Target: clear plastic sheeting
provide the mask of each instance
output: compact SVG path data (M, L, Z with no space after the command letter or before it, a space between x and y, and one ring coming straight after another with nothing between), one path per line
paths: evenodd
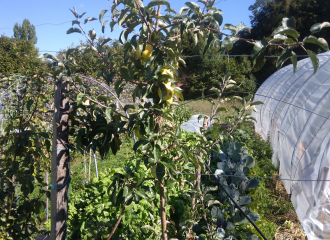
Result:
M324 182L320 184L321 190L316 200L315 198L315 206L308 212L306 216L302 221L304 227L309 236L309 240L326 239L330 239L330 195L330 182ZM325 176L329 177L330 172L330 168L328 166L324 171Z
M193 132L200 133L200 128L204 127L203 126L204 120L204 118L200 118L202 119L198 120L198 116L201 116L199 115L193 115L189 120L181 125L180 128L189 132Z
M330 122L329 118L330 114L330 52L318 54L320 67L315 76L312 63L309 58L302 60L298 62L298 70L293 75L293 65L286 66L271 76L261 85L256 94L254 101L261 101L265 104L256 106L257 112L251 115L256 118L255 129L265 140L269 140L273 149L273 164L279 167L280 178L287 179L282 181L287 191L291 196L292 203L309 239L330 239L330 182L323 180L330 180Z

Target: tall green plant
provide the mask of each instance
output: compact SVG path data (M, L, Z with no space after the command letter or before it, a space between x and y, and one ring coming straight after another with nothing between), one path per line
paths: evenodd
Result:
M1 97L2 108L1 114L3 122L0 140L1 148L0 153L1 157L0 162L0 202L1 206L0 213L0 239L28 239L38 231L37 226L42 220L40 217L45 208L44 203L45 196L44 181L44 177L45 171L49 171L50 140L48 139L51 135L48 130L49 124L51 117L48 112L51 108L49 104L49 93L53 90L48 86L49 82L43 78L47 76L44 72L33 69L25 69L21 60L18 56L18 60L22 65L26 77L22 78L1 76L1 83L2 87L8 90L2 92Z

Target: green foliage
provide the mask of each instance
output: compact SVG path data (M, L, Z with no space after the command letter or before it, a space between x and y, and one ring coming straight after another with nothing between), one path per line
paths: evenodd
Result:
M80 44L76 46L71 45L68 49L60 51L57 55L58 59L64 62L69 58L70 58L69 54L74 58L74 62L69 63L67 67L71 68L74 66L80 66L76 70L77 72L86 76L91 76L95 78L99 78L102 72L105 68L104 64L100 60L96 52L91 50L88 46L89 43L87 42L80 41ZM98 41L99 47L102 43L102 48L105 54L112 56L112 63L117 71L119 71L120 67L123 63L123 46L118 43L118 40L111 40L103 37L99 37Z
M232 136L239 141L245 144L245 145L249 150L256 160L257 166L255 169L259 169L262 170L262 174L260 176L266 175L271 176L277 171L273 165L270 160L272 156L272 150L268 142L263 141L259 135L254 132L254 125L250 122L246 122L241 125L238 129L233 132Z
M205 199L203 203L196 202L196 209L192 209L192 202L193 196L197 192L190 189L189 184L193 178L189 175L181 179L185 182L184 191L180 191L176 185L168 185L167 190L167 194L170 208L167 212L169 222L171 223L169 227L169 236L179 239L183 239L191 234L198 236L218 236L220 226L225 227L227 236L231 235L236 236L251 232L252 229L243 230L244 224L240 215L236 213L235 217L228 217L232 215L227 213L227 211L235 211L231 203L224 193L219 194L217 183L207 177L203 178L202 183L201 192L197 194L204 198L197 197L197 199ZM73 194L70 201L69 233L73 239L96 239L102 236L106 238L119 216L120 206L113 205L111 190L109 193L108 188L117 174L125 174L124 168L112 167L108 171L104 171L98 179L94 178L91 183L84 186ZM159 204L157 200L157 193L153 198L143 199L140 198L138 205L134 201L127 207L122 220L113 239L117 239L124 236L136 239L144 239L159 236L160 227L156 220L160 217L157 208ZM240 152L244 163L245 164L235 163L230 160L231 170L225 173L221 172L220 174L240 174L239 183L235 178L220 177L226 179L226 189L232 187L232 181L239 185L238 191L242 206L247 206L248 201L242 202L242 199L248 199L244 192L245 190L243 186L246 182L247 178L243 176L239 169L244 169L243 165L249 168L253 166L253 162L251 157L247 155L247 151L241 148L244 145L234 142L226 150L233 159L237 160L235 152ZM181 138L185 141L189 141L189 147L192 148L196 145L196 134L182 131ZM206 223L203 217L203 211L207 214L208 221L213 221L216 225L210 224L210 230L206 230ZM231 228L232 223L239 221L243 228L236 227L237 231ZM211 161L213 166L221 159L215 158ZM247 209L246 213L253 217L258 217ZM130 160L131 167L135 166L135 160ZM146 170L143 166L141 173ZM152 186L151 181L147 185ZM187 169L189 173L192 169Z
M283 18L290 16L293 16L296 20L295 26L291 26L301 33L301 36L308 36L310 33L310 28L314 23L319 22L324 22L327 18L327 13L330 9L330 5L327 1L323 3L316 1L300 0L292 1L288 1L282 0L270 1L256 0L255 4L250 6L249 9L253 15L251 21L252 26L251 31L252 37L260 39L269 37L274 30L281 24ZM326 40L330 40L329 36L329 31L325 30L322 34Z
M257 189L252 190L249 194L255 201L251 203L251 208L260 214L260 219L257 225L260 228L267 238L273 238L277 228L295 211L285 189L283 187L279 191L277 185L281 186L280 180L260 179L260 183ZM233 132L233 137L239 141L244 142L245 146L249 150L256 160L256 166L251 171L250 176L274 177L278 177L277 172L271 161L272 154L272 150L268 142L263 141L259 135L254 132L254 128L252 123L245 123ZM257 231L251 230L255 233ZM247 226L243 227L247 229Z
M321 30L320 26L326 26L325 23L314 24L314 23L328 21L328 13L330 9L330 5L329 1L322 2L320 1L298 0L293 1L281 0L256 0L254 4L249 7L249 10L252 11L251 22L251 34L246 32L240 35L241 37L249 39L263 39L270 40L272 32L280 25L282 25L282 19L292 16L296 19L295 24L291 25L300 35L299 39L302 40L312 34L318 38L322 35L326 42L330 40L330 29L325 28L319 33L315 32L313 28ZM254 74L260 84L276 71L276 58L267 58L264 69L262 71L256 72ZM248 44L239 41L239 46L231 52L234 54L249 53L252 47ZM323 48L319 44L305 42L304 46L314 52L319 53L327 50ZM272 48L268 48L266 51L266 55L280 55L282 51L280 49ZM303 48L292 46L297 55L307 55ZM289 61L283 64L286 65L293 62Z
M112 204L111 197L111 192L107 191L112 179L115 173L125 173L122 168L115 168L113 167L104 173L100 174L99 179L94 178L91 183L85 185L71 197L69 207L70 209L68 234L70 239L106 239L115 225L120 214L120 207ZM118 239L125 236L129 239L146 239L150 234L149 232L139 230L144 225L153 225L149 215L151 214L156 216L158 215L156 207L153 198L150 199L141 199L137 204L133 201L130 205L126 207L122 220L118 229L112 239Z
M256 80L251 73L251 63L246 56L246 58L232 58L213 56L212 55L218 54L218 47L211 46L205 54L205 56L197 56L185 59L186 65L180 67L179 74L179 79L180 83L183 83L184 96L188 99L195 99L195 98L211 94L210 89L215 85L209 80L219 78L219 76L229 72L232 74L232 78L241 86L234 91L254 92L256 87L255 83L252 82ZM190 34L184 36L182 40L183 54L184 56L197 55L203 55L203 51L205 43L205 37L198 34L198 44L194 45Z
M214 1L200 1L204 8L190 1L177 14L166 0L151 1L146 7L141 0L114 1L111 7L111 31L117 23L123 30L119 37L120 46L116 43L111 46L106 45L111 39L97 36L94 30L85 30L87 24L98 19L93 17L82 19L85 13L78 14L75 8L71 11L74 17L71 25L78 25L67 30L67 34L83 34L89 43L70 49L60 56L45 54L38 57L48 59L51 70L46 75L34 67L22 68L26 77L20 89L11 89L14 102L6 104L13 113L8 114L9 119L0 143L5 147L2 151L1 169L3 178L0 187L1 220L0 227L2 238L26 239L38 230L34 227L41 204L42 187L35 195L35 185L41 187L42 182L41 173L48 169L44 156L50 152L49 133L45 132L43 122L51 122L48 115L51 92L46 86L51 75L54 82L64 82L72 84L65 98L70 98L69 141L81 152L97 151L103 160L108 154L119 155L123 148L123 142L135 135L136 139L131 148L129 160L122 169L113 168L77 191L81 185L73 185L74 193L70 205L70 235L76 239L103 239L107 238L156 239L180 238L216 239L228 236L254 238L253 231L241 230L246 220L228 198L208 176L200 177L207 172L210 154L215 153L211 166L222 182L224 187L255 222L260 216L251 209L252 199L249 195L260 184L257 179L247 177L255 163L254 157L248 155L243 143L228 140L239 124L255 119L245 113L262 102L252 102L252 95L242 97L234 96L241 106L231 106L237 114L224 125L219 119L219 115L228 109L221 107L224 92L237 89L241 85L246 89L255 88L244 80L249 76L250 62L246 59L238 64L233 60L228 65L221 59L224 75L212 71L215 60L203 62L205 75L195 75L211 81L213 85L202 86L215 93L216 99L209 99L214 107L210 117L214 131L203 127L200 134L191 135L180 130L180 123L189 117L188 110L177 104L174 95L183 100L181 89L176 87L179 64L184 65L186 61L181 58L184 48L182 42L191 38L198 51L205 54L217 48L221 53L231 50L241 31L250 31L243 24L233 25L225 24L223 28L230 30L230 35L221 32L222 12L214 7ZM310 36L303 43L297 40L298 33L292 27L294 19L284 19L281 26L275 30L273 41L245 40L254 45L252 52L252 63L255 70L263 67L265 51L276 41L287 49L278 60L280 67L288 57L296 59L288 44L303 45L307 42L326 48L324 41ZM112 98L72 74L80 72L96 75L100 82L114 85L115 93L119 97L128 83L135 86L132 97L138 103L124 106L129 111L129 115L118 109ZM155 10L156 5L165 5L167 14L161 17ZM99 19L103 33L108 20L102 21L106 10L100 12ZM3 77L2 82L6 88L16 79ZM19 188L18 206L14 202L14 189ZM311 58L317 71L317 58L312 52L308 52ZM312 27L313 33L328 25L323 24ZM30 137L35 135L44 137L44 143ZM18 56L19 63L24 66L25 62ZM226 36L221 42L222 35Z
M231 236L237 238L242 235L247 236L253 234L251 230L243 230L244 223L247 221L226 194L221 189L216 181L208 176L202 176L201 186L196 189L191 189L187 190L175 197L172 197L169 203L173 208L170 220L174 221L178 233L174 236L178 239L184 239L192 236L196 239L220 239ZM246 175L250 173L250 169L254 167L254 158L248 155L247 149L242 148L243 144L233 141L226 141L221 145L225 148L217 155L215 151L211 160L211 167L214 171L215 175L219 178L224 187L241 207L244 208L245 213L254 221L258 221L259 215L252 211L250 204L253 199L247 195L247 190L257 187L258 183L257 179L248 179ZM188 133L186 137L196 137L197 134ZM237 178L224 175L234 175L238 176Z
M48 125L45 123L50 117L47 111L49 100L51 90L45 83L44 79L45 73L35 71L35 67L25 71L26 78L21 79L14 77L1 77L1 86L6 88L15 82L15 87L9 88L2 100L3 107L1 113L5 120L1 132L0 143L2 147L0 151L0 173L1 177L0 186L0 202L1 206L0 213L0 239L29 239L34 233L38 231L37 226L42 220L40 217L44 211L44 197L46 193L44 189L44 172L49 170L48 158L51 150L49 138L52 134L46 130ZM47 193L49 197L49 191Z
M35 71L36 68L41 68L42 64L41 60L36 58L39 55L32 41L22 40L17 41L13 38L10 38L2 35L0 38L0 73L5 74L18 74L25 75L25 71ZM22 66L24 66L24 70Z
M35 27L33 24L32 25L28 19L24 19L22 25L21 25L17 23L15 24L13 29L14 33L14 39L15 37L16 41L21 40L25 40L29 41L30 40L35 44L37 43L37 39Z
M175 108L174 112L175 120L176 121L177 121L179 125L184 123L189 120L192 115L192 108L185 104L182 104Z
M135 156L127 152L131 156L123 160L125 154L120 158L125 168L107 165L111 167L103 167L98 178L92 178L91 182L85 185L81 185L79 189L76 188L71 194L69 207L70 211L68 232L71 239L98 239L107 238L115 225L122 209L124 202L126 206L125 211L113 239L119 239L126 236L127 239L152 239L159 238L160 226L159 201L158 202L159 195L156 193L157 189L152 180L152 171L147 169L144 165L136 163L140 160L141 156ZM122 179L130 175L136 166L139 166L135 180L131 179L136 183L130 184L135 188L131 200L122 200L121 193L123 197L129 190L130 182L126 182L125 188L121 188L114 189L114 183L118 183L118 180ZM180 194L177 184L172 180L167 183L167 194L168 199L173 199ZM169 218L171 210L168 206L166 212ZM142 183L142 188L136 188ZM172 235L175 231L170 229ZM189 132L187 136L192 136Z

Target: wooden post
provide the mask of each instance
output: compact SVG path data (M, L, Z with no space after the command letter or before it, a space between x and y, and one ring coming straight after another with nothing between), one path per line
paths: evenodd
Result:
M85 176L85 182L87 179L87 175L86 162L86 153L84 150L84 162Z
M51 192L51 232L50 230L51 240L66 240L66 235L67 223L66 223L68 211L68 194L69 172L69 152L68 148L69 118L70 107L69 104L69 97L65 95L69 90L69 82L61 80L55 81L54 92L54 107L53 130L52 162L51 171L51 181L52 185Z
M46 217L46 221L47 221L49 217L49 213L48 209L49 211L48 202L48 198L46 192L47 194L48 188L48 173L49 172L45 171L45 201Z

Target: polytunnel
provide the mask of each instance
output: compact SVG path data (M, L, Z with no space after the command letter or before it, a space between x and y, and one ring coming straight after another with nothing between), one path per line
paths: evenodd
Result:
M257 92L254 100L265 103L257 106L257 112L252 114L256 119L255 129L264 140L269 140L273 150L273 164L279 166L279 175L287 191L291 196L291 200L300 221L309 239L330 239L330 123L330 52L318 54L320 67L315 75L313 65L309 58L299 61L297 70L294 74L292 64L281 69L268 78L260 87Z

